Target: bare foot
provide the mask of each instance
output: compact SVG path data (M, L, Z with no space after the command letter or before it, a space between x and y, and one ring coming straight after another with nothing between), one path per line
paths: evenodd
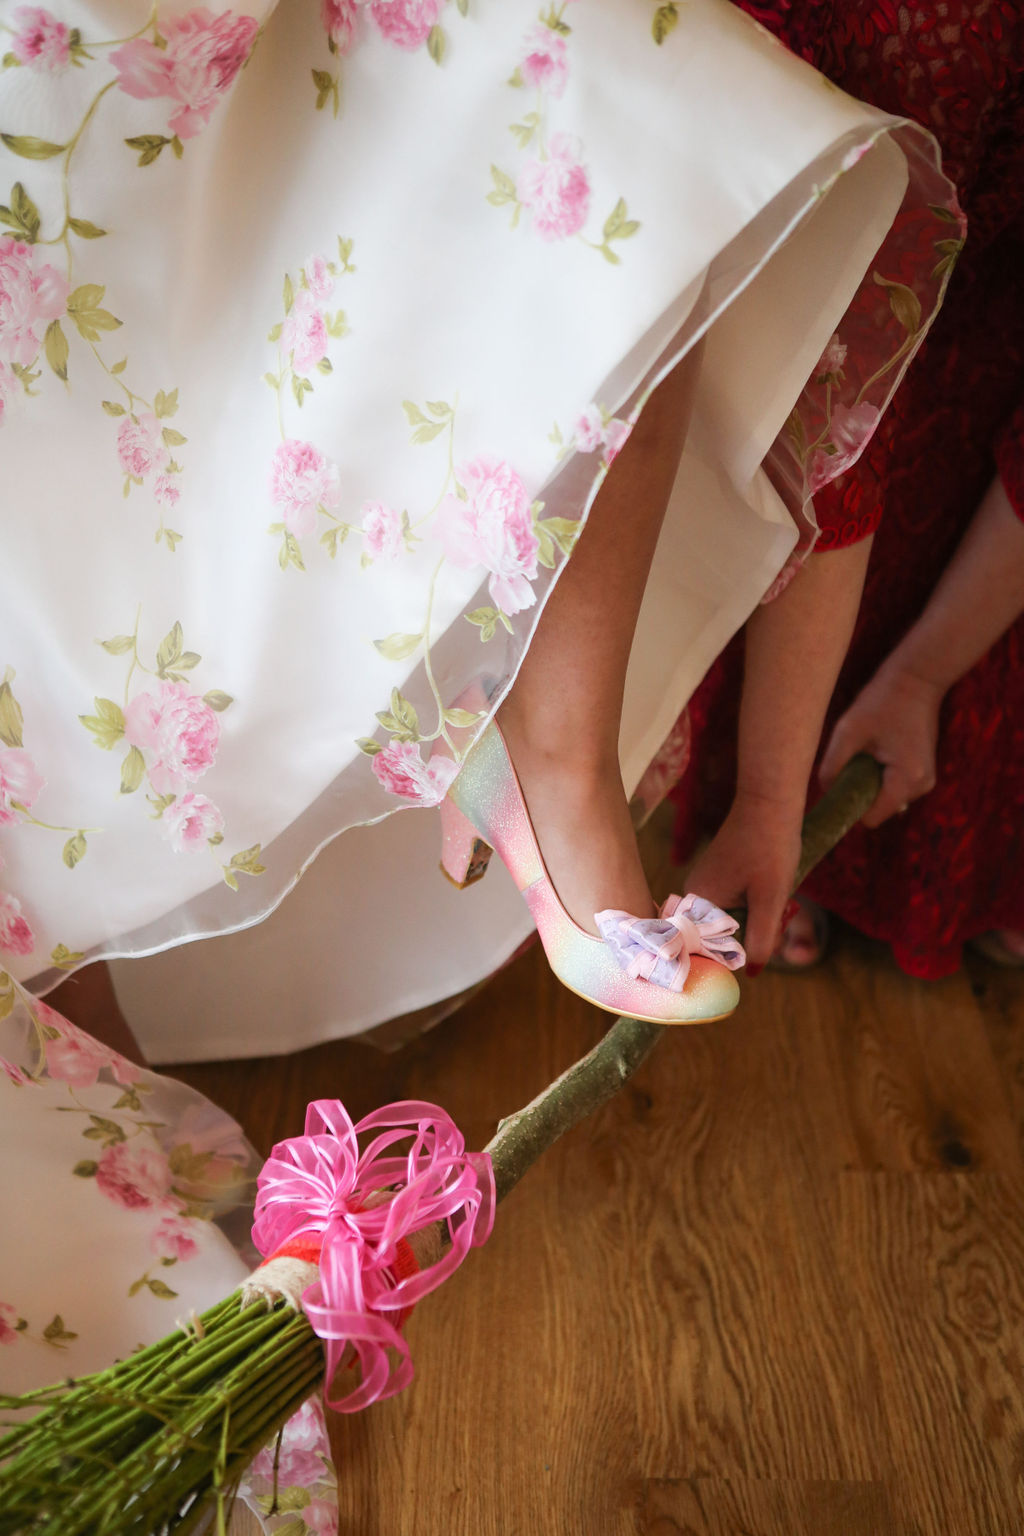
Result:
M531 746L514 715L504 708L499 713L499 721L518 775L544 861L559 898L574 921L589 934L597 935L594 913L607 908L620 909L636 916L654 915L655 908L641 862L617 762L601 769L572 759L571 754L553 755Z
M47 1003L103 1044L110 1047L137 1064L145 1066L146 1062L141 1049L119 1007L108 967L105 962L99 961L82 968L50 992L46 998Z

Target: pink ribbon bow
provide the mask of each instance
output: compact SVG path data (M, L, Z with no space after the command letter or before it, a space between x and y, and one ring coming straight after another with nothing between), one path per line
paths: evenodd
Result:
M265 1258L299 1237L322 1239L319 1280L303 1292L303 1307L315 1332L327 1343L327 1403L337 1411L353 1412L404 1389L414 1374L409 1349L399 1329L400 1315L441 1283L459 1266L470 1248L486 1241L493 1224L495 1193L491 1158L485 1153L466 1153L462 1134L441 1107L422 1101L401 1101L371 1113L354 1125L339 1101L319 1100L308 1105L304 1135L277 1143L260 1173L252 1237ZM446 1219L452 1247L435 1263L404 1278L400 1247L413 1233ZM336 1370L357 1358L362 1372L360 1386L335 1401L329 1396ZM357 1137L379 1131L360 1153ZM404 1153L391 1150L411 1137L413 1142Z
M689 894L682 898L674 894L666 900L656 918L637 918L623 911L609 909L595 914L596 925L621 966L635 979L644 979L678 993L682 990L689 972L691 955L701 955L736 970L745 963L745 952L734 937L739 924L722 910L698 895Z

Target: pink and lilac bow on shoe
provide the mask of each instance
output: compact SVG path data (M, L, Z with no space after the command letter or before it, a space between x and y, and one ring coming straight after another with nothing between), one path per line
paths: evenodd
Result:
M327 1402L338 1411L353 1412L401 1390L414 1375L408 1346L399 1329L405 1313L456 1269L472 1246L480 1246L491 1233L495 1201L493 1171L488 1154L466 1152L462 1135L448 1115L435 1104L404 1100L376 1111L354 1124L339 1101L319 1100L308 1106L304 1135L276 1144L259 1177L252 1240L268 1259L290 1245L319 1244L319 1280L303 1292L303 1308L314 1330L327 1343ZM422 1271L411 1258L406 1239L439 1220L446 1220L451 1246L437 1261ZM337 1368L357 1360L361 1368L360 1386L335 1401L329 1395ZM359 1135L378 1131L360 1153ZM411 1139L406 1151L392 1150Z
M725 912L698 895L689 894L682 898L674 894L666 900L656 918L637 918L625 912L609 909L594 914L599 931L622 967L632 978L646 980L676 992L682 991L689 972L691 955L701 955L734 970L746 963L743 948L734 937L739 924Z

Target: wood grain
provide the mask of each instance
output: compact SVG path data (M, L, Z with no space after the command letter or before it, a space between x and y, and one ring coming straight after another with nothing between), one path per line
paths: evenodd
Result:
M408 1326L418 1378L405 1395L332 1425L342 1491L341 1536L929 1536L1016 1536L1024 1527L1024 977L972 961L969 971L936 985L902 977L882 949L841 930L830 962L804 978L767 974L749 985L731 1022L672 1032L618 1098L552 1148L502 1205L493 1239L439 1292L422 1303ZM454 1016L391 1056L345 1041L272 1061L191 1066L177 1071L237 1114L261 1149L300 1129L307 1099L338 1095L356 1115L399 1096L442 1102L475 1145L597 1040L605 1021L554 982L534 947ZM654 866L665 863L657 827L651 835Z

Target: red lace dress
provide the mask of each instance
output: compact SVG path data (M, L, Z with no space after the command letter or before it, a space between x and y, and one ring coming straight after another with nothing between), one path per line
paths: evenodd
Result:
M752 0L742 6L797 52L853 95L918 120L937 135L969 221L968 242L948 289L946 304L863 460L814 499L822 529L816 559L877 531L858 623L823 736L922 610L997 468L1019 515L1024 519L1024 13L1019 0L946 0L942 6L897 4L892 0ZM937 978L958 968L963 942L995 926L1024 930L1024 620L1020 620L946 697L941 718L937 788L874 832L857 827L806 883L806 893L870 936L888 941L904 971ZM677 853L688 858L700 834L714 831L729 807L734 783L737 704L742 674L741 640L718 660L690 703L691 762L677 790Z

